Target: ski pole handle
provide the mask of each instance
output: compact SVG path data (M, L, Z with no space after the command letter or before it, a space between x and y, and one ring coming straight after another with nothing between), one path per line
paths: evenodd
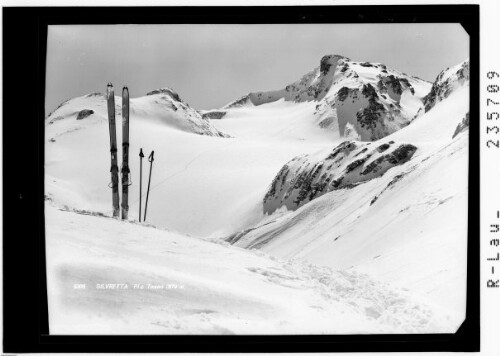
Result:
M148 159L149 162L153 162L154 160L154 149L149 156Z
M140 150L139 156L141 159L145 156L144 155L141 147Z

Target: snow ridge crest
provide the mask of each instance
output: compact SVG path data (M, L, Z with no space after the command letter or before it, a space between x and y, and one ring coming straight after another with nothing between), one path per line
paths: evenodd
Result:
M435 80L429 93L424 98L425 112L427 112L433 108L437 104L446 98L455 90L459 87L469 84L470 76L470 60L468 59L461 63L450 68L448 68L440 72Z

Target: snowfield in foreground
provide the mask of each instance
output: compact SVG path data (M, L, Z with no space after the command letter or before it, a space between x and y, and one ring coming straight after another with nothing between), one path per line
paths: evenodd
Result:
M402 333L428 333L452 331L449 327L461 322L439 308L415 298L407 291L396 289L358 272L338 271L297 261L282 261L256 251L245 250L225 244L211 242L132 222L126 222L107 217L60 209L50 200L46 204L47 244L47 262L50 324L50 334L269 334Z

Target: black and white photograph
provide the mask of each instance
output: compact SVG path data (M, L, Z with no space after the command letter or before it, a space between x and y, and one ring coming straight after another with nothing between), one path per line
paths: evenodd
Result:
M500 164L500 40L500 4L494 0L429 1L424 5L395 1L295 0L221 0L112 1L101 5L92 0L64 3L59 0L0 0L2 7L2 111L2 202L1 351L6 354L132 353L243 353L332 354L373 353L473 353L489 356L500 352L498 329L500 281Z
M50 335L171 334L191 335L236 334L420 334L455 333L464 320L466 303L469 129L469 35L459 23L414 24L270 24L52 25L48 27L46 72L44 181L48 310Z

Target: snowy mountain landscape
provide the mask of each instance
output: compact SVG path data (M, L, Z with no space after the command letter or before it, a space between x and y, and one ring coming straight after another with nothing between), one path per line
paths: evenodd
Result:
M432 83L377 63L354 61L338 54L318 58L318 66L298 80L277 90L252 92L217 109L192 108L174 89L166 87L139 94L130 89L130 209L128 221L112 218L110 179L110 147L106 95L98 92L67 100L45 118L45 206L48 295L51 334L354 334L395 333L455 333L465 317L468 193L469 60L443 70ZM146 222L139 222L139 149L155 152ZM121 162L121 96L115 96L119 162ZM143 161L143 196L150 163Z

